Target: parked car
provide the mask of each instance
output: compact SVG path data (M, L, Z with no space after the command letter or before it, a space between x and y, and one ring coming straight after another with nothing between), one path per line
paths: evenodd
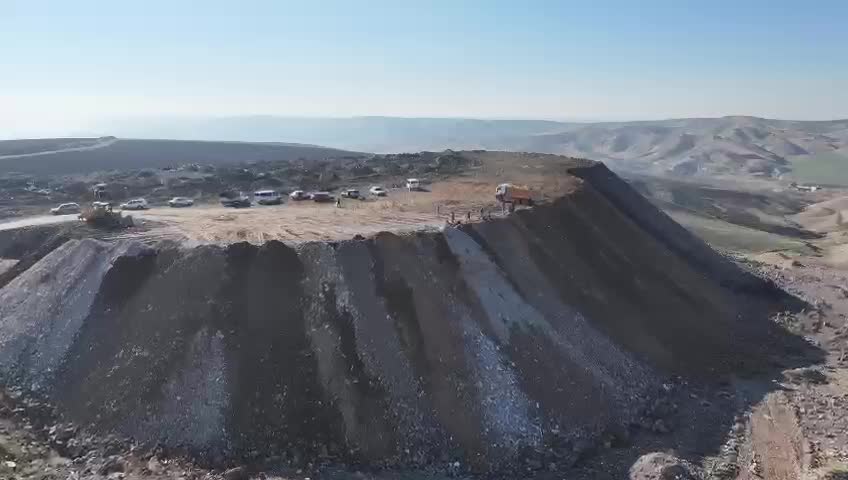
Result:
M302 190L295 190L289 194L289 197L293 200L299 201L303 200L307 200L311 198L311 196L304 191Z
M50 209L50 212L54 215L64 215L69 214L80 213L81 211L80 205L76 203L64 203Z
M175 197L168 201L168 205L175 208L184 207L189 207L194 204L194 200L190 198L186 197Z
M341 197L356 199L360 198L360 194L359 190L355 189L347 189L341 192Z
M421 186L419 179L414 178L410 178L406 180L406 188L410 191L416 191L420 190Z
M385 196L387 196L387 191L384 187L380 186L372 186L369 190L370 194L372 195L380 197Z
M148 203L145 199L141 198L133 199L126 202L120 205L121 210L143 210L149 208Z
M257 204L264 205L276 205L282 203L282 198L279 192L272 190L262 190L254 192L254 200Z
M239 208L250 207L252 204L251 199L247 196L240 192L229 191L220 194L219 199L222 206L226 207Z
M310 198L315 202L330 202L334 200L334 197L328 192L312 192Z

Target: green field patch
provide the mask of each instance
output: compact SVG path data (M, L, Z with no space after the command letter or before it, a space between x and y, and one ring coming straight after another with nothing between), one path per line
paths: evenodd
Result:
M759 253L782 250L808 254L813 253L807 243L801 240L726 222L718 219L708 218L682 211L666 211L674 220L714 247L719 249L751 253Z
M826 185L848 186L848 152L829 152L819 154L797 157L791 161L792 167L792 171L791 175L798 183L814 183Z

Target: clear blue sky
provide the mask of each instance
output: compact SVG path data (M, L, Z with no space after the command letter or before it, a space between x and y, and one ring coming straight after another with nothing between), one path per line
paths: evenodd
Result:
M737 114L804 119L848 118L848 0L635 1L366 1L171 1L0 0L0 129L37 125L49 128L90 118L119 115L209 115L264 114L326 116L372 115L485 117L490 118L636 119Z

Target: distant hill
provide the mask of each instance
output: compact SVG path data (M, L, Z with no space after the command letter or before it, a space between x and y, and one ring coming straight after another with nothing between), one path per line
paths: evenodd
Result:
M564 124L560 122L532 120L489 120L450 118L353 117L349 118L324 118L257 116L238 116L214 118L145 118L141 120L116 120L92 129L111 135L132 138L165 138L203 140L227 140L257 142L286 141L326 146L350 150L380 153L405 153L427 151L482 149L512 139L518 140L528 135L560 132Z
M699 118L633 122L579 123L527 120L492 120L428 118L359 117L330 119L252 116L206 119L170 119L112 122L104 132L123 136L198 139L209 140L276 141L281 140L323 145L338 148L381 153L453 149L483 149L563 154L602 160L619 169L656 173L671 173L683 176L702 175L741 175L776 176L795 171L795 162L801 161L802 170L827 178L822 172L848 170L848 120L824 121L789 121L747 117ZM819 163L827 163L826 168L817 168Z
M647 122L605 123L567 126L561 132L532 135L508 146L516 149L584 156L599 160L605 160L620 168L635 169L657 173L671 173L686 176L701 174L718 175L738 175L777 176L794 171L794 162L826 154L844 158L844 166L848 170L848 120L819 122L788 121L772 120L750 117L725 117L705 119L688 119Z
M35 139L0 141L0 173L14 172L46 175L80 173L108 170L159 168L192 163L218 165L235 163L280 160L315 160L348 155L358 155L353 152L310 145L281 143L258 143L170 140L121 139L113 137L89 138Z
M31 139L9 140L0 142L0 157L16 157L36 155L44 153L51 153L86 150L101 148L108 145L117 139L113 137L101 137L99 138L75 138Z

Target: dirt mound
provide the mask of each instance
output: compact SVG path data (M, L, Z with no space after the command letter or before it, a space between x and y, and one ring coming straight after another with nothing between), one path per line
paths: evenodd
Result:
M734 267L649 204L602 166L575 168L574 174L584 179L569 196L504 219L435 232L400 235L384 233L369 239L329 243L311 242L293 248L283 244L148 248L136 243L69 240L0 290L0 379L48 399L65 418L102 433L114 432L211 460L271 458L295 464L317 459L375 466L458 466L478 472L505 471L530 465L569 464L598 439L625 430L644 416L670 374L709 380L727 372L753 372L769 364L769 349L787 342L765 317L771 309L784 309L791 300L778 289Z
M0 232L0 262L5 268L0 269L0 289L18 275L25 271L68 240L70 236L61 226L50 225Z

